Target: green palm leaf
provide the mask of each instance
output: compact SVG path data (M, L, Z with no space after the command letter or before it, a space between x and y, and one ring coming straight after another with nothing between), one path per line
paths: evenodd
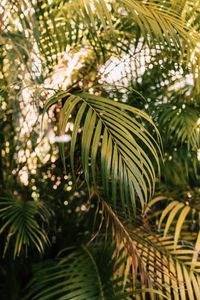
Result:
M156 283L163 293L174 299L199 299L200 292L200 288L199 284L200 280L200 276L199 271L191 268L191 265L198 266L198 262L192 262L192 258L196 251L196 249L180 244L175 251L173 238L162 238L158 236L150 236L145 238L151 241L152 244L156 242L158 249L160 246L160 251L155 250L155 246L150 247L147 245L146 251L143 244L138 243L137 248L140 249L141 258L144 264L146 264L147 269L152 275L156 276ZM161 296L157 299L163 299ZM158 261L157 257L161 257Z
M188 299L198 299L200 292L200 271L197 250L199 251L200 237L198 239L194 248L186 243L179 243L175 250L173 236L162 237L161 235L151 230L147 221L134 223L126 216L122 213L120 209L115 213L112 208L107 205L106 202L101 199L102 210L105 221L105 226L107 233L110 231L119 248L123 249L124 253L124 261L126 265L126 280L133 283L133 293L137 294L137 299L166 299L177 299L181 300ZM154 201L164 200L158 198Z
M79 248L67 249L62 251L60 257L57 261L52 263L48 261L35 270L33 278L28 287L30 291L26 295L23 299L42 300L49 299L70 300L74 299L81 300L86 300L90 299L97 300L101 299L102 300L110 299L115 300L127 299L127 295L122 290L123 277L118 276L113 279L113 274L120 266L122 262L113 258L113 251L112 247L108 248L88 247L82 246Z
M173 102L169 104L162 105L162 110L159 115L159 122L160 130L164 131L164 134L166 134L166 142L169 141L172 136L177 143L187 143L189 148L196 150L200 147L200 138L199 121L200 115L198 106L191 107L189 104L178 103Z
M44 253L45 246L49 244L49 240L47 235L45 231L40 227L36 219L36 216L43 216L45 220L48 216L48 212L45 208L41 207L41 209L35 202L31 201L27 201L17 200L13 199L1 198L0 207L0 217L2 221L2 225L0 230L0 234L6 233L7 237L5 244L4 251L4 257L9 245L13 240L14 246L14 258L20 255L24 249L27 254L28 248L32 247L36 249L40 253Z
M111 195L112 202L116 205L117 197L117 193L120 192L122 201L126 207L131 207L135 213L136 200L137 196L143 210L144 204L153 193L156 179L156 175L154 170L156 163L159 170L159 162L158 155L159 147L156 141L143 124L142 120L149 122L153 131L157 131L155 125L146 113L130 106L98 96L82 93L74 95L59 93L48 100L45 106L45 112L53 104L60 100L64 95L68 97L61 110L60 123L60 134L63 135L71 114L78 109L74 122L74 126L72 134L70 157L73 174L75 174L74 167L74 158L75 148L80 136L79 131L82 130L81 147L81 152L82 164L86 181L89 187L93 186L98 189L97 174L98 166L98 158L100 158L100 166L102 182L105 193L109 199ZM147 149L148 153L143 150Z
M51 5L44 0L37 2L24 3L24 6L28 8L29 13L24 14L20 8L15 2L11 0L8 7L11 10L14 21L16 12L24 17L19 17L19 21L24 28L33 28L31 35L27 39L24 35L21 42L16 43L9 32L5 32L4 36L13 41L18 52L22 48L29 44L31 39L34 39L43 58L50 69L57 63L67 46L76 47L84 40L87 45L95 50L98 57L101 50L104 57L106 48L104 42L109 38L114 48L119 34L121 34L118 29L118 21L113 21L113 15L122 11L121 16L123 16L124 10L129 16L129 20L132 24L132 26L137 25L140 29L143 37L148 41L156 43L167 43L170 47L175 45L175 47L179 48L184 55L185 51L184 47L185 43L189 44L188 55L188 60L192 57L191 45L194 51L197 44L199 38L197 33L180 13L185 14L184 7L184 2L180 1L169 5L169 3L157 3L153 1L127 0L114 1L97 0L93 1L87 0L76 0L64 2L53 2ZM25 55L29 55L30 47L26 47L28 51ZM194 55L198 60L198 52ZM131 34L129 29L127 35ZM99 29L103 27L105 31ZM181 38L184 41L183 46ZM195 65L192 63L195 70ZM176 11L174 7L178 8Z
M100 0L94 1L84 0L79 1L73 1L69 3L66 3L66 9L70 9L72 12L76 12L88 22L88 26L95 28L96 26L95 19L96 15L103 25L105 29L109 31L114 32L114 25L111 16L111 12L110 5L115 10L122 8L127 11L127 12L135 23L139 26L144 36L152 36L163 41L164 39L171 44L172 40L176 45L180 43L179 42L176 35L177 31L185 40L191 39L191 37L188 33L188 27L186 23L179 13L176 13L176 11L168 5L168 6L163 3L157 3L154 1L126 0L121 0L114 4L110 1ZM182 5L182 10L184 9L184 5Z
M162 205L165 205L162 210L158 211L157 209L157 214L159 219L158 228L163 230L163 236L174 236L174 250L178 245L180 239L186 240L188 236L190 241L191 242L198 244L199 234L199 229L197 225L199 221L199 215L200 211L199 202L199 193L197 193L195 201L195 195L189 194L190 197L179 199L169 197L159 196L149 202L147 207L146 212L150 209L154 207L154 205L160 203L162 200ZM194 230L191 229L194 227ZM190 234L187 232L190 231Z

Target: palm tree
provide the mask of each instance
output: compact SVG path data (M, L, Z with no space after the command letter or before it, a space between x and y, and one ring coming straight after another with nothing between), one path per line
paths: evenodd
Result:
M200 275L199 260L200 242L199 223L200 135L199 72L200 68L199 19L199 0L188 1L120 0L23 1L6 0L1 7L0 75L1 85L0 179L1 257L1 293L5 299L110 299L200 299Z

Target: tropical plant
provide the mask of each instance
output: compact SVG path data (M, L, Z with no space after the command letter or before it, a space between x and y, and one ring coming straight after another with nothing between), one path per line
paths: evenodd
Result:
M6 0L1 2L0 51L0 127L0 217L1 263L0 270L2 299L33 299L37 300L52 299L88 299L184 299L200 299L200 204L200 53L199 0L118 0L52 0L20 1Z

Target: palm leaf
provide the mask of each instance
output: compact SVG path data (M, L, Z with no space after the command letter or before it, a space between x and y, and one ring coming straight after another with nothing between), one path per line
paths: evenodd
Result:
M81 246L80 248L76 248L66 249L62 251L59 258L54 262L48 262L44 263L39 267L35 269L33 277L28 286L29 290L24 299L40 300L51 299L68 300L75 299L84 300L88 299L101 300L111 299L114 300L127 299L127 295L122 290L122 278L119 276L113 279L113 274L117 268L119 268L121 264L120 259L116 260L113 256L113 251L112 247L108 248L100 248L96 246L90 247Z
M158 198L153 199L149 202L147 207L146 212L150 209L156 204L162 201L163 205L167 202L167 205L159 212L157 209L157 214L159 218L158 228L163 230L163 236L171 235L169 236L174 235L174 248L176 248L180 239L182 238L186 239L189 230L191 231L190 238L192 237L192 233L191 228L194 227L194 234L193 243L196 239L197 249L198 247L198 241L199 229L196 225L198 224L199 216L200 209L198 201L198 197L197 200L193 199L191 194L189 193L190 198L183 199L184 197L180 200L175 200L175 199L162 196L156 197Z
M6 233L7 236L4 249L4 257L9 245L13 240L14 246L14 258L20 255L24 250L27 254L28 248L32 247L36 249L39 253L43 253L46 245L49 245L49 240L47 235L45 231L39 226L36 216L43 216L46 221L49 216L48 211L43 207L40 208L35 202L31 201L27 201L17 200L13 199L1 198L0 207L0 217L2 221L2 225L0 230L0 234Z
M105 29L110 31L113 33L114 29L113 22L111 17L111 13L110 4L115 9L123 8L125 10L130 14L130 16L136 24L140 26L144 36L150 35L150 36L154 35L158 40L159 38L162 42L164 38L171 44L172 40L176 45L178 42L176 35L177 32L184 38L187 40L191 38L188 33L188 28L186 24L179 13L176 13L173 6L173 10L168 6L163 3L155 3L155 1L124 0L120 0L117 4L103 0L92 1L87 0L83 0L79 1L73 1L69 3L66 3L66 9L70 8L72 12L75 11L80 14L81 18L83 15L88 22L88 25L92 24L93 28L95 26L94 17L97 16L103 25ZM181 8L184 9L184 4Z
M198 126L199 126L198 122L200 115L198 111L198 107L192 107L187 104L181 103L175 103L173 102L169 104L162 105L162 110L159 115L159 122L160 130L164 131L164 134L166 134L166 142L170 140L172 135L177 143L187 143L190 148L195 150L199 148L200 144L200 132Z
M98 57L101 51L104 57L106 48L103 42L109 39L114 48L119 35L121 35L120 41L123 42L123 38L118 29L118 22L113 21L113 15L118 14L122 10L121 17L125 11L129 16L129 20L132 24L132 26L136 25L140 28L142 35L146 40L157 44L167 42L170 47L178 47L183 55L188 51L188 60L190 60L195 51L196 44L198 40L198 35L181 14L184 14L183 1L179 5L174 3L170 6L169 3L157 3L153 1L127 0L121 0L116 3L112 1L98 0L93 1L87 0L78 0L63 2L54 2L50 4L45 0L41 0L37 2L30 1L30 3L22 2L27 9L26 14L16 2L11 0L9 4L8 8L12 13L13 21L16 17L16 11L19 15L18 20L24 29L28 29L30 36L24 39L20 46L15 44L15 48L20 48L29 43L33 37L41 54L46 63L49 68L56 64L65 51L67 46L75 47L81 43L86 44L94 50ZM184 46L185 43L190 46L186 51ZM7 26L13 25L4 20ZM127 31L126 37L130 35L130 30ZM196 60L198 60L198 53L195 53ZM10 35L6 30L4 36ZM177 13L173 8L177 6ZM30 34L30 27L34 29ZM195 72L195 65L191 62ZM133 37L131 32L130 41ZM102 27L103 25L104 31L102 32ZM27 54L31 51L29 48ZM184 41L183 46L181 39ZM11 35L8 39L12 39Z
M96 188L98 187L97 177L98 163L98 158L100 158L101 164L100 168L101 172L102 183L107 197L111 196L112 202L116 205L117 194L118 190L122 196L121 200L125 206L130 207L135 211L136 201L136 196L139 198L142 209L144 204L153 193L156 177L154 169L156 163L159 170L159 161L157 151L159 151L159 146L153 137L147 130L143 124L142 119L148 122L152 126L152 130L157 131L154 124L147 114L133 107L98 96L82 93L74 95L65 94L68 98L65 102L61 111L60 122L60 134L63 135L71 114L78 109L75 119L72 135L70 155L72 171L75 175L74 166L74 157L75 149L79 136L78 132L81 128L82 133L81 146L81 150L82 164L86 181L89 187L92 185ZM64 94L56 94L48 100L45 106L45 112L53 104L59 101L65 95ZM145 147L149 154L144 151Z
M167 299L198 299L200 292L200 285L199 287L200 275L199 260L196 254L197 249L199 249L199 238L196 244L196 247L192 247L188 244L180 243L174 249L174 240L173 236L162 237L161 235L152 231L145 219L143 224L141 221L135 224L131 222L129 218L123 214L118 210L116 214L112 208L107 205L106 202L101 199L103 215L105 219L105 228L108 234L110 229L113 237L120 248L124 249L124 257L128 257L127 261L124 259L129 270L129 275L125 277L130 279L128 280L133 283L133 290L137 295L136 299L164 299L166 295ZM161 293L156 295L155 290ZM140 296L137 294L140 290Z

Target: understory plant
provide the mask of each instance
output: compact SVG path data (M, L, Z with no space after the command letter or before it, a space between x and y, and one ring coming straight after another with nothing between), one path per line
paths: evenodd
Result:
M26 1L2 0L0 6L0 208L0 289L2 300L86 300L153 299L200 300L200 75L200 0L194 0L36 0Z

